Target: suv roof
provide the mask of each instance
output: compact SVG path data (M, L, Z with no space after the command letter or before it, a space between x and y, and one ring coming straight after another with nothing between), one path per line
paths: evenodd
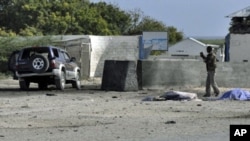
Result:
M53 46L28 46L30 47L26 47L22 49L30 49L43 48L56 48L61 50L65 50L59 47Z

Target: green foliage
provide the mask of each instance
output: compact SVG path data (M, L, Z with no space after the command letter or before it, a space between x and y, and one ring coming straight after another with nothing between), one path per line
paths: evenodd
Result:
M8 54L12 51L20 48L21 47L45 44L52 42L47 39L36 38L28 39L25 37L30 36L65 35L75 35L79 34L92 35L141 35L143 31L167 31L170 45L179 41L183 38L182 32L178 32L176 28L172 27L167 27L163 22L155 20L154 18L148 16L144 16L143 12L139 9L127 12L122 10L117 6L112 4L108 4L104 2L92 3L88 0L0 0L0 37L11 37L9 38L1 38L0 43L0 61L6 61ZM17 42L13 40L14 37L25 36Z
M3 28L4 29L0 28L0 36L5 37L11 37L16 36L16 33L12 32L13 31L8 31Z
M32 27L28 27L24 29L21 29L19 35L24 36L36 36L34 35L39 36L43 35L41 31L39 31L39 29Z
M105 2L101 2L96 4L91 4L90 8L92 8L96 10L98 14L97 20L99 18L103 19L103 21L105 21L106 26L103 26L107 29L105 30L110 30L109 33L113 35L118 35L125 34L129 26L131 21L130 19L130 15L124 11L121 11L117 6L113 5L107 4ZM104 22L103 23L104 25Z
M70 35L74 34L97 35L136 35L140 34L144 31L167 31L170 36L170 43L178 41L182 37L182 33L177 31L174 27L168 27L161 22L154 19L148 16L144 16L142 12L138 9L134 11L127 12L122 10L117 6L112 4L108 4L104 2L94 3L90 3L89 0L0 0L0 36L30 36L53 35Z
M167 31L167 27L161 22L157 21L154 19L147 16L146 17L142 17L144 18L137 24L139 25L134 25L133 29L129 31L129 34L135 35L139 35L142 34L143 31Z
M131 17L131 24L130 28L128 32L129 35L140 35L144 32L142 31L157 31L164 32L164 31L168 33L169 43L169 44L173 44L183 39L183 33L178 31L177 30L176 28L172 26L168 27L162 22L160 21L158 21L148 16L144 16L143 12L138 9L133 10L135 11L131 11L129 12ZM160 52L155 53L158 54L160 54Z
M78 34L84 34L107 35L117 35L124 34L127 29L130 22L130 17L126 12L122 11L116 6L102 2L96 4L92 3L89 3L89 0L56 0L52 1L44 0L24 0L20 1L12 0L12 2L4 2L0 3L0 7L2 7L2 10L0 10L0 16L1 14L0 21L1 21L0 26L7 30L11 29L15 33L18 35L36 36L43 35Z
M170 46L171 45L176 43L182 40L183 38L183 33L182 32L178 32L176 28L172 26L168 27L167 29L169 41Z

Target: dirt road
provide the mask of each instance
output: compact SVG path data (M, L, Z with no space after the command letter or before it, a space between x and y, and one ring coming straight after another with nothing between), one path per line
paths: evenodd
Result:
M143 97L161 95L165 90L144 90L136 92L124 92L102 91L98 89L98 86L86 86L80 91L71 88L67 88L63 91L59 91L52 88L45 91L38 91L35 86L29 91L20 91L16 81L8 80L0 80L0 140L3 141L94 141L164 141L168 140L175 141L206 141L210 140L219 141L229 141L229 126L232 124L250 124L250 103L245 101L166 101L142 102ZM184 91L197 93L200 97L204 90L199 88L190 88ZM224 88L222 92L228 90Z

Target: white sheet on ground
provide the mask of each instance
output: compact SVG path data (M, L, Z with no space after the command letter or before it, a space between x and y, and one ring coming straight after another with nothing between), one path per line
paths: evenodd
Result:
M159 101L174 100L180 101L183 100L189 101L194 100L200 101L200 98L199 100L196 93L185 92L179 91L169 91L164 94L160 96L156 97L147 97L142 100L143 101Z

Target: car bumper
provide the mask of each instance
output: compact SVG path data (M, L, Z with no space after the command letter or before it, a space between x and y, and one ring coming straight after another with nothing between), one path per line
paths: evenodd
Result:
M52 72L38 73L27 73L21 74L17 72L16 71L16 76L19 78L25 77L40 76L59 76L60 75L60 71L56 69L55 68Z

